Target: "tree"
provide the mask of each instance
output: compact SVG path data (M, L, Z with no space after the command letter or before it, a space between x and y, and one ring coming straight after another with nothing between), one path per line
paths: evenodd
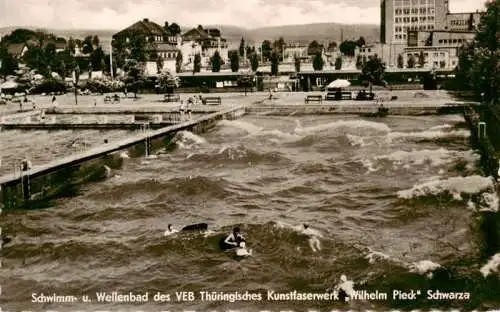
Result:
M322 49L323 47L315 40L314 40L310 42L308 46L308 55L315 55L319 52L323 53Z
M222 59L218 51L215 51L214 55L210 58L212 68L212 72L220 72L220 70L222 63Z
M342 59L340 56L336 58L335 65L335 69L337 70L341 70L342 66Z
M500 36L500 24L499 20L500 12L500 1L491 1L486 4L486 12L482 17L477 29L476 35L474 41L474 53L472 56L472 65L469 74L471 80L474 81L474 89L478 98L487 103L497 103L500 96L500 44L498 39Z
M129 44L130 54L130 58L134 59L140 62L146 61L147 57L146 56L146 44L147 44L144 36L142 35L135 35L131 37Z
M269 60L271 57L271 53L272 49L271 46L271 42L268 40L264 40L262 43L261 50L262 50L261 52L264 59Z
M357 41L356 40L356 45L359 47L363 47L366 43L364 37L362 36L361 35Z
M337 42L331 41L333 42L329 42L328 46L328 50L335 50L337 47Z
M313 69L316 70L322 70L324 65L324 61L322 55L322 53L318 52L317 52L314 57L313 60Z
M157 69L157 73L161 73L163 70L164 65L164 61L162 57L162 56L158 55L160 56L157 56L156 61Z
M457 88L461 90L474 90L475 88L471 73L474 63L475 52L473 43L462 46L459 50L459 58L457 66L455 69L455 77L454 82Z
M55 58L56 54L56 47L54 43L50 42L44 47L43 52L44 54L46 59L50 62L49 63Z
M201 71L201 56L198 52L196 55L195 53L194 60L193 69L193 73L197 73Z
M299 57L297 56L295 56L294 61L295 70L297 73L300 72L301 65L301 61Z
M93 46L93 38L92 36L88 36L84 39L83 44L82 52L85 54L91 54L94 49Z
M98 47L98 48L92 51L90 59L91 59L92 68L95 70L99 71L100 70L104 70L104 68L102 66L102 62L105 56L104 52L101 47Z
M278 75L279 69L279 57L274 51L271 55L270 59L271 63L271 75L276 76Z
M472 12L469 17L468 24L468 30L470 31L474 30L475 26L474 20L474 16Z
M127 73L127 89L134 93L134 97L137 97L137 94L139 90L143 85L144 83L143 70L141 66L137 60L130 60L125 64L124 68Z
M161 73L158 78L158 83L161 89L165 91L166 91L167 94L171 94L174 93L174 89L179 86L177 80L174 75L167 70Z
M237 72L239 69L239 56L238 51L230 51L229 55L231 70L233 72Z
M283 37L278 38L280 39L274 41L273 44L273 50L279 57L280 61L284 60L283 59L283 51L286 44Z
M248 60L249 59L251 59L252 52L253 54L255 51L255 47L246 46L246 51Z
M181 33L181 29L179 25L178 24L174 22L175 23L170 24L170 26L168 26L168 31L173 35L171 36L176 36L180 34Z
M176 71L177 73L181 72L182 68L183 60L183 56L181 51L179 51L176 56Z
M74 54L75 53L76 45L75 40L71 37L70 37L67 43L66 48L71 54Z
M3 43L1 44L9 44L24 43L32 39L37 39L37 41L39 37L37 33L31 30L20 28L21 29L16 29L10 33L10 34L3 37L1 42Z
M421 66L419 67L424 67L425 63L425 56L423 51L420 51L418 58L418 64Z
M385 69L385 65L380 58L376 57L370 57L366 64L364 66L361 73L360 77L362 81L366 81L370 83L370 93L372 90L372 86L373 84L377 85L381 85L385 84L384 79Z
M404 68L404 60L402 55L400 53L397 58L397 67L400 68Z
M243 37L242 36L239 48L239 53L240 57L243 57L245 52L245 41Z
M1 48L0 46L0 75L1 75L5 76L14 74L14 72L18 69L18 65L16 59L10 54L8 52L6 48Z
M407 68L414 68L415 66L415 59L413 55L410 55L407 61Z
M253 52L251 55L251 60L250 58L251 66L252 71L256 72L258 70L259 64L259 59L257 53Z
M342 42L339 47L340 52L347 56L354 56L357 45L358 44L354 41L351 41L347 40L343 42Z
M94 49L100 46L100 41L98 36L96 34L92 39L92 44Z
M362 69L363 66L362 57L359 53L356 58L356 68L358 69Z

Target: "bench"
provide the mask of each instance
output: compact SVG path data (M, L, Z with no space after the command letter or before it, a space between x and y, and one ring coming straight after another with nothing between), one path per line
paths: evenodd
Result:
M180 100L180 96L176 94L165 94L164 97L164 101L167 102L179 102Z
M364 93L360 91L360 93L359 91L356 97L356 100L361 100L359 101L368 100L374 100L375 96L375 94L373 92L371 93L364 92Z
M338 100L336 101L345 100L352 100L352 93L347 91L343 92L328 92L326 96L325 95L325 100L331 101L332 100Z
M203 97L202 99L202 103L205 105L221 105L221 97Z
M112 102L113 103L118 103L120 102L120 98L117 96L105 96L104 101L106 103Z
M322 103L323 98L322 97L321 95L309 95L307 96L306 96L305 100L304 100L306 104L310 102L318 102Z

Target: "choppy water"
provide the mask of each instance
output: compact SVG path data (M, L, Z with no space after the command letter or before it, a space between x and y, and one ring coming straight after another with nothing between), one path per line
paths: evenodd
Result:
M105 182L87 185L79 197L58 201L55 207L42 210L9 212L2 215L4 230L15 237L3 251L2 290L3 310L14 311L23 309L70 311L76 310L147 311L188 308L200 311L238 309L249 311L257 309L344 309L430 307L441 308L456 307L475 308L500 307L500 295L489 287L498 287L498 275L484 279L479 270L486 260L478 260L476 210L497 208L491 180L477 175L477 158L468 145L468 131L456 126L462 120L457 117L393 117L369 121L345 117L274 118L260 116L222 122L212 131L201 136L186 132L180 134L176 151L150 159L126 159L124 166ZM421 298L413 302L393 300L379 301L266 302L266 290L312 292L325 292L337 284L342 273L356 283L355 288L390 292L394 289L411 290L471 291L472 300L429 301ZM264 300L248 302L177 302L174 291L192 291L261 292ZM217 240L235 225L240 225L254 254L251 258L236 261L231 254L218 251ZM95 292L149 292L150 302L136 305L96 303ZM64 295L89 295L93 303L53 304L31 304L31 292ZM207 221L212 231L205 235L197 234L162 236L169 222L179 226ZM322 234L322 250L313 254L300 228L305 221ZM436 271L433 280L418 270L426 259L447 269ZM156 292L170 293L172 301L161 305L152 301ZM45 144L38 143L30 148L32 154L43 154ZM54 144L66 133L50 134ZM57 150L64 150L64 143Z

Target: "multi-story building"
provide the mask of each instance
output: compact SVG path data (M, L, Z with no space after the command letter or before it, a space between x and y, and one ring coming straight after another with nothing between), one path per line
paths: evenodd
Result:
M473 40L475 27L479 24L482 13L477 11L473 13L449 13L449 0L381 0L381 18L380 41L381 45L378 53L389 67L399 67L401 58L404 58L404 67L407 67L409 58L420 60L414 65L425 67L451 69L455 67L458 61L458 48L466 42ZM425 62L421 56L425 55Z
M472 31L476 28L480 21L481 17L481 13L477 11L474 13L448 13L446 16L446 24L444 28L445 30L456 31Z
M297 44L288 44L284 47L283 52L283 62L287 63L291 63L294 62L295 58L299 58L303 60L308 59L308 49L307 45Z
M229 62L229 47L226 39L222 38L221 35L220 30L213 28L209 29L205 29L201 27L197 27L188 31L182 35L182 45L181 50L185 59L183 59L185 65L189 67L193 64L195 54L200 54L202 61L202 67L208 66L211 58L217 50L225 64Z
M175 36L170 33L163 27L158 24L153 22L148 19L144 19L139 21L112 36L114 40L122 40L126 42L130 42L131 38L138 35L143 36L147 42L146 47L145 46L148 59L144 67L147 74L152 75L157 74L157 58L161 57L163 61L163 68L160 70L167 69L171 71L175 71L175 63L177 55L180 51L179 48L181 41L180 36Z
M446 17L449 12L449 4L448 0L381 0L381 38L380 42L384 44L404 44L407 39L407 32L411 30L418 30L425 31L437 29L445 29L446 23Z
M475 33L470 31L461 31L437 30L428 32L418 31L412 31L408 33L409 37L408 46L404 48L403 56L404 62L404 67L408 67L409 59L413 57L413 63L415 63L415 67L421 67L431 69L439 69L452 70L458 65L459 49L463 45L474 40Z

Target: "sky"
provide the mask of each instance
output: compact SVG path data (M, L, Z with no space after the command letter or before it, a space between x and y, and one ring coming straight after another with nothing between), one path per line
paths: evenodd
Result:
M70 29L122 29L145 17L162 25L166 21L175 22L182 26L211 25L232 25L247 28L253 28L269 26L331 22L351 24L379 24L380 8L380 0L0 0L0 27L15 26L33 26L41 28ZM471 12L484 7L484 0L450 0L450 12Z

